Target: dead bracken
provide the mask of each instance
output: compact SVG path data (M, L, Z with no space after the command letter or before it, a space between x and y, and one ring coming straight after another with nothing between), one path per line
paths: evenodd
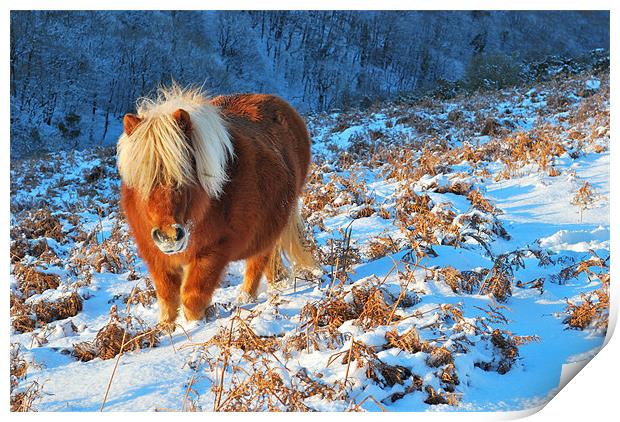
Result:
M31 266L27 266L19 263L13 267L13 272L18 282L17 287L25 299L35 294L39 294L50 289L56 289L60 284L60 277L54 274L47 274L37 270Z
M83 300L80 295L75 292L71 292L53 300L39 300L31 302L24 302L23 298L12 295L11 314L11 323L13 328L18 332L28 332L34 330L37 325L40 326L56 321L76 316L82 309Z
M139 321L133 321L133 318L129 317L122 321L114 309L109 322L99 330L94 340L90 342L84 342L73 344L73 356L82 361L89 361L98 357L104 360L115 358L119 353L154 347L158 345L161 334L160 330L156 328L137 330L129 330L128 327ZM124 321L125 327L122 326Z

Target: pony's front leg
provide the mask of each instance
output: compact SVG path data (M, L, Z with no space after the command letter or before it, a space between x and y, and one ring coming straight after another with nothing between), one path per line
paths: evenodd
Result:
M169 324L174 323L178 315L178 310L180 306L180 292L181 284L180 275L177 271L173 271L161 269L157 270L151 269L151 273L154 280L158 303L160 310L159 323L164 324Z
M228 261L217 256L197 259L185 267L185 278L181 287L181 298L184 314L187 320L197 320L201 319L205 316L205 312L210 303L213 292L218 285L223 271Z

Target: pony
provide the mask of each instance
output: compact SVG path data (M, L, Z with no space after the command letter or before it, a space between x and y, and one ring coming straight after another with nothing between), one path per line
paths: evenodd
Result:
M137 101L137 114L126 114L123 119L124 131L117 142L117 165L121 181L121 206L140 255L146 263L154 283L160 310L159 322L163 324L174 323L181 307L187 321L202 319L227 265L230 261L245 260L245 268L239 301L244 302L255 299L262 275L273 284L282 268L282 255L286 257L293 272L296 268L317 269L317 265L305 242L302 217L298 205L311 160L310 137L303 119L287 102L276 96L264 94L239 94L228 96L208 97L198 89L181 88L174 84L167 88L160 88L155 99L144 98Z

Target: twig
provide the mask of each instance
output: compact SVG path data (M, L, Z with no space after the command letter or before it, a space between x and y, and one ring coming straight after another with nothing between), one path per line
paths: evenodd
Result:
M183 412L186 411L186 405L191 388L193 385L198 369L200 365L200 360L202 359L202 355L194 370L194 372L190 381L187 388L184 398L181 411Z
M123 330L123 335L121 343L121 347L116 359L114 367L107 386L103 401L99 410L101 412L102 412L106 403L110 388L118 366L120 359L123 354L125 345L127 330ZM128 315L129 314L133 297L135 292L137 288L137 283L132 290L127 302L126 306Z
M370 395L365 398L351 410L353 411L357 411L364 402L369 399L373 400L381 410L383 412L387 412L387 411L372 395Z
M225 352L224 357L224 361L221 373L217 396L214 405L214 410L219 411L224 382L224 377L228 364L228 358L229 354ZM229 337L227 345L229 349L232 342L232 338L234 323L236 318L239 318L239 312L237 309L237 315L231 319L231 324L229 333Z
M355 344L354 338L355 337L351 336L351 347L350 347L347 359L347 366L345 376L344 384L346 385L348 378L351 361L351 357L353 348Z
M417 259L412 270L410 271L409 276L405 284L404 288L402 288L398 298L394 304L391 311L387 321L388 326L391 322L397 308L408 289L409 284L413 278L416 269L417 269L419 262L422 258L417 258Z

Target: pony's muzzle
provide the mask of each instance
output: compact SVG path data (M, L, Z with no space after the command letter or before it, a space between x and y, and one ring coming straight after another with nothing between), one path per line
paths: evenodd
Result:
M181 253L186 249L188 242L189 234L186 228L178 223L171 226L172 230L167 233L156 227L152 229L151 235L156 246L165 254L170 254Z

